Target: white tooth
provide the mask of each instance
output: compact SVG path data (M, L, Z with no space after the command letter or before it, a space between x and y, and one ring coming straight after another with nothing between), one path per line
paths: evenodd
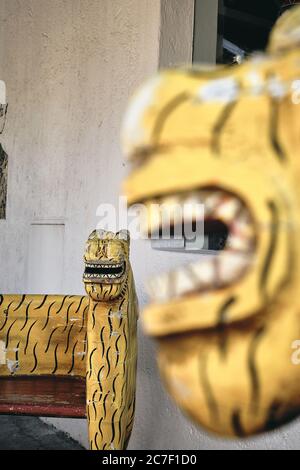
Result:
M238 218L238 219L234 221L231 227L233 234L242 238L247 238L249 239L254 237L254 229L253 224L250 223L248 218L247 220Z
M190 263L189 267L192 276L194 275L196 283L198 288L211 287L215 281L216 273L216 269L214 257L209 259L197 263L191 264Z
M185 269L178 269L177 271L173 273L174 282L175 288L175 293L174 291L175 296L180 296L185 294L193 290L195 287L194 281Z
M218 206L215 212L216 216L221 218L222 221L227 222L232 221L236 215L241 206L241 204L239 200L232 198L231 198L223 202L220 206Z
M250 250L251 248L251 239L236 235L232 234L228 237L227 245L229 250L231 249L237 251L241 251L246 252Z
M160 302L164 302L169 300L170 297L169 292L169 278L168 274L164 274L156 278L150 280L147 285L147 290L148 294L152 300Z
M210 214L215 210L217 206L220 202L222 197L224 197L221 192L214 192L214 193L207 195L205 202L205 214L206 216Z
M225 253L225 252L219 255L218 268L218 276L219 280L222 284L229 283L238 278L249 264L249 257L242 254L236 253Z

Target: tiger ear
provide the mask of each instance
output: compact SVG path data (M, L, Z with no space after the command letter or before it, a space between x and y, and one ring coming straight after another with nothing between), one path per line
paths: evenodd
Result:
M95 230L89 235L88 240L90 240L95 239L97 235L97 230Z
M298 5L289 10L282 15L277 21L271 33L269 40L268 49L267 49L270 54L274 54L279 53L296 48L300 46L300 6Z
M116 237L121 240L127 241L129 244L130 240L130 232L127 230L122 230L118 232L117 231Z

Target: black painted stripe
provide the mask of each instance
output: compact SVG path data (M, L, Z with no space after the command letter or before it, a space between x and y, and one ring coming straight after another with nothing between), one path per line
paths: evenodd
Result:
M112 444L115 438L115 424L114 422L115 416L118 411L118 409L116 409L113 414L112 417L111 425L112 427L112 435L111 442Z
M81 299L78 306L77 311L76 309L75 313L76 315L79 311L83 301L86 297L81 297Z
M112 388L114 397L116 396L116 392L115 385L116 379L118 378L119 374L119 372L114 378L112 385Z
M20 302L14 311L15 312L19 309L25 300L26 299L26 295L23 295Z
M113 329L112 325L111 314L112 309L110 309L108 315L108 319L110 331L110 337L112 334Z
M101 373L105 366L102 366L99 370L97 376L97 378L99 386L101 392L102 394L103 390L101 379Z
M34 365L31 371L29 372L32 373L33 373L37 367L38 362L36 354L36 348L38 344L39 343L36 343L33 350L34 361Z
M72 330L74 326L74 325L73 323L69 329L69 331L67 337L67 342L66 347L64 353L65 355L68 351L70 342L70 337Z
M57 344L54 351L54 368L51 373L54 374L56 373L58 366L57 355L57 351L59 344Z
M57 314L59 314L62 309L65 302L68 297L69 296L64 296L63 300L59 309L56 313Z
M121 405L120 405L122 408L124 401L125 397L123 391L124 393L124 388L126 384L127 386L127 376L124 381L123 379L123 382L121 390Z
M33 327L37 322L39 320L37 320L33 322L28 331L27 335L26 342L24 350L24 354L26 355L28 345L29 341L30 334Z
M106 410L106 401L108 397L110 392L107 392L107 393L104 398L103 403L104 416L102 417L105 419L107 411Z
M49 295L45 295L42 302L39 306L35 307L35 310L37 310L41 308L45 303L48 296Z
M236 101L233 101L229 103L224 107L218 120L212 131L212 134L211 149L214 154L219 155L221 150L221 134L237 103Z
M50 346L51 341L52 337L54 334L59 328L60 327L57 327L53 329L49 337L47 345L45 351L45 353L47 353Z
M94 348L91 353L89 359L89 378L91 378L92 372L92 358L94 354L97 349L98 348Z
M74 302L70 304L67 309L66 319L65 326L63 330L63 332L65 332L68 326L69 322L69 313L71 308L74 304Z
M102 438L103 440L103 433L101 427L103 419L103 416L99 421L98 428Z
M97 410L94 402L96 394L98 390L96 389L93 394L92 399L92 405L94 410L95 420L97 419Z
M200 368L200 381L208 408L209 409L212 421L219 419L219 414L218 405L213 394L212 388L207 374L207 367L208 359L207 355L202 354L199 358Z
M11 330L14 325L17 321L17 318L10 326L7 332L6 339L5 350L8 346L9 342L9 338Z
M125 411L125 406L122 411L120 416L118 425L119 429L119 443L121 442L122 434L122 423L123 415Z
M95 310L97 306L97 303L95 303L95 304L92 311L92 330L94 329L95 325Z
M26 308L25 317L25 321L21 329L19 330L21 331L26 327L29 317L29 309L32 302L33 301L29 302L29 303Z
M106 376L106 378L108 378L110 371L111 367L109 359L109 353L111 349L111 348L110 346L107 350L106 355L106 359L108 368Z
M217 328L219 335L219 349L222 357L226 359L227 347L228 337L226 327L226 322L229 310L232 305L236 302L236 298L232 296L224 302L218 314L218 319Z
M151 139L154 145L158 143L166 121L171 114L180 106L189 100L190 96L188 92L184 91L171 100L162 110L159 115L154 126L152 133Z
M246 434L241 423L240 414L239 410L235 410L232 415L232 427L236 436L239 437L244 437Z
M256 357L257 349L259 345L259 342L265 332L265 327L260 327L255 333L250 343L248 354L248 370L250 375L251 385L251 412L256 413L259 406L260 392L260 384L259 377L257 369L256 361Z
M279 101L275 99L271 99L270 120L270 142L275 154L280 162L286 162L287 158L286 154L280 142L278 134L279 116L279 105L280 105Z
M97 450L100 450L97 443L98 432L96 432L94 440L95 444Z
M73 347L72 354L72 363L70 368L68 372L66 373L70 374L73 370L75 363L75 350L78 343L78 342L77 340Z
M276 205L273 201L269 201L267 205L271 213L271 234L270 241L265 258L264 264L262 270L260 277L260 288L263 294L263 295L267 297L267 283L268 277L272 263L274 254L277 244L278 240L279 218L279 213L278 209Z
M102 354L101 356L103 359L104 355L105 348L104 346L103 335L105 327L104 325L101 330L100 336L102 348Z
M47 327L50 317L50 313L51 307L56 303L55 301L51 303L48 309L46 321L42 329L42 331L45 330L46 326Z
M115 367L117 367L119 360L120 350L119 352L118 342L120 341L121 337L121 335L119 335L117 339L115 344L116 352L116 356Z

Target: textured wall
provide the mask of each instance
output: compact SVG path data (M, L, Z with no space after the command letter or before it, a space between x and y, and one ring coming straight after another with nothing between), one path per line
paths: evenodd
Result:
M97 222L96 211L98 204L108 202L116 204L122 178L127 170L119 148L119 129L122 115L129 96L138 84L157 70L158 66L187 61L191 58L192 28L192 1L186 0L134 0L0 0L0 78L6 80L9 103L8 121L2 144L9 156L7 221L0 220L0 281L1 291L21 293L26 290L30 225L34 221L43 219L59 220L65 223L64 254L62 261L63 277L61 293L83 293L81 279L84 241ZM159 380L155 363L155 345L140 332L136 421L130 447L138 449L277 448L300 448L297 424L288 426L279 432L244 442L220 440L210 437L190 424L168 398ZM145 241L132 243L132 261L141 306L147 301L142 284L151 275L183 260L179 256L153 252ZM59 427L66 430L80 442L87 443L85 420L52 420ZM55 284L54 276L49 274L49 288ZM176 38L172 38L172 29L176 31Z
M167 68L175 64L180 65L192 61L192 36L194 21L194 0L161 0L160 36L159 61L160 68Z

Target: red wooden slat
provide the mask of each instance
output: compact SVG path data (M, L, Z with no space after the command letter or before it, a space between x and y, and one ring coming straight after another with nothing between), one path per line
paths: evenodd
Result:
M0 377L0 414L11 414L41 416L56 417L67 417L82 418L86 416L86 403L85 380L78 377L61 377L57 376L25 377Z

